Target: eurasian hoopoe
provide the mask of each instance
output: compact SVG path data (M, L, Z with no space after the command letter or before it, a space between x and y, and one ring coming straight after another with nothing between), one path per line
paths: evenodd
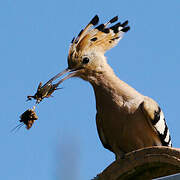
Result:
M107 27L118 20L117 16L106 23L97 26L99 19L97 15L96 15L85 28L81 31L77 37L72 40L68 56L68 68L62 73L64 74L70 72L62 81L71 77L79 77L90 82L93 87L95 93L97 113L96 116L97 129L99 134L100 139L104 147L115 153L117 159L126 153L140 148L152 146L172 146L170 134L167 126L165 120L163 113L157 103L152 99L141 94L124 82L119 79L108 64L104 55L105 52L115 46L123 36L123 34L129 30L128 21L122 23L118 23L110 27ZM91 27L95 26L95 28Z

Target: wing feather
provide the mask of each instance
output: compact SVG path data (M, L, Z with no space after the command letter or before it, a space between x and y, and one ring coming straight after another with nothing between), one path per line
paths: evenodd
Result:
M151 99L146 97L142 104L140 105L143 111L146 118L150 123L152 126L152 127L158 135L160 140L162 144L162 146L168 146L172 147L171 138L169 130L166 123L164 115L161 109L155 101Z

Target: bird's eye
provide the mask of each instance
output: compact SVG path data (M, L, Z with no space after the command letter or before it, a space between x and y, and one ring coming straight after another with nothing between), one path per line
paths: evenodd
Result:
M85 64L87 64L89 62L89 58L85 57L85 59L84 57L82 63Z

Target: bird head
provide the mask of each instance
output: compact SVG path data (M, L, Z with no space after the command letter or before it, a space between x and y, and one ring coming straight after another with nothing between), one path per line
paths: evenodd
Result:
M88 81L92 76L96 74L101 73L104 71L104 65L107 64L105 56L104 57L105 52L115 46L123 36L123 34L129 30L130 28L128 25L127 27L128 21L126 21L123 23L118 22L114 25L110 25L113 23L117 21L118 17L117 16L108 21L107 23L101 24L97 26L97 25L99 21L99 17L96 15L88 24L85 28L81 30L77 37L72 39L68 55L68 67L65 72L70 72L70 74L66 77L63 79L67 79L74 76L76 77L80 77L83 79Z

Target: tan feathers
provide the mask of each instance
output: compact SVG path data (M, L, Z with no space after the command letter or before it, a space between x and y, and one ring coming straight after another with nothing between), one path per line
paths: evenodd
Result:
M73 39L72 44L70 49L70 53L72 53L72 51L74 51L78 52L84 50L88 48L95 48L100 50L104 52L104 53L108 50L115 46L123 36L124 32L127 32L130 28L128 25L127 27L128 21L126 21L123 23L118 23L113 26L109 27L108 26L118 20L118 18L117 16L111 19L111 20L104 24L101 24L93 29L90 29L94 26L96 26L99 20L98 16L96 15L85 28L86 29L82 30L81 31L78 36L78 37Z

